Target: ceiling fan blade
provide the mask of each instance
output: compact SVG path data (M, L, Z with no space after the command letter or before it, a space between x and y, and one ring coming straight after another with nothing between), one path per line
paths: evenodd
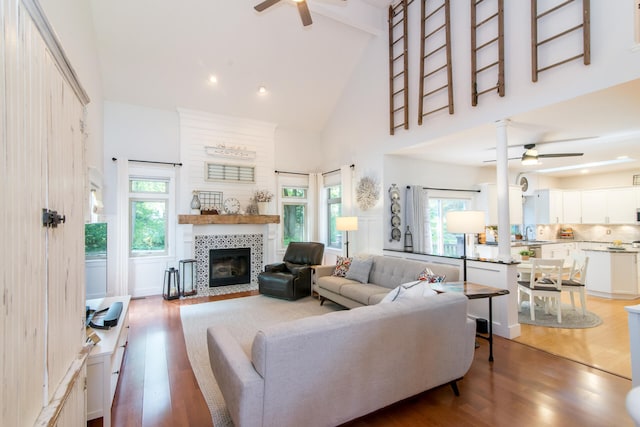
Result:
M311 16L306 0L304 0L297 3L299 13L302 20L303 26L307 26L312 24L312 20Z
M482 162L484 163L490 163L498 161L494 159L492 160L486 160ZM508 158L508 160L518 160L522 158L520 157L510 157L512 158Z
M281 0L266 0L253 7L255 10L259 12L260 12L273 5L279 2Z
M539 159L540 158L544 158L563 157L572 157L583 156L584 153L552 153L550 154L538 154Z

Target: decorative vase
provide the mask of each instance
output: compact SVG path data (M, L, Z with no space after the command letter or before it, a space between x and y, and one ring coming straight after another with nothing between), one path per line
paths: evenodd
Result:
M269 206L269 202L256 202L258 210L258 214L261 215L266 215L268 214Z
M194 191L193 196L193 197L190 204L191 209L193 214L200 214L201 204L200 200L197 193L195 192Z

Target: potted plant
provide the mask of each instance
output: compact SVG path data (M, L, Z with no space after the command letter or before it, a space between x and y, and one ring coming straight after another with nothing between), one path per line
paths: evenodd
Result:
M534 255L533 251L528 250L524 249L526 250L521 250L519 253L521 257L522 260L528 260L529 258L530 257Z
M255 190L253 199L256 203L258 209L258 213L261 215L267 214L269 203L273 199L273 194L268 190Z

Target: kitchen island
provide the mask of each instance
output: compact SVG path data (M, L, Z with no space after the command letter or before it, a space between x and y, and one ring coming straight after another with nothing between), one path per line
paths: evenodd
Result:
M640 291L638 285L638 278L637 251L614 249L582 249L589 258L586 281L586 289L588 294L600 297L615 299L634 299L640 297Z

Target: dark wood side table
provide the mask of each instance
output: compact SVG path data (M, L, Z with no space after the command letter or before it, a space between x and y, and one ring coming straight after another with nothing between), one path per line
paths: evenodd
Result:
M489 312L488 335L476 333L477 337L488 340L490 346L489 361L493 362L493 345L492 322L492 298L498 296L510 294L508 290L474 283L466 281L467 282L451 282L435 283L431 284L431 288L435 291L440 293L453 292L462 293L469 299L477 299L488 298L489 304Z

